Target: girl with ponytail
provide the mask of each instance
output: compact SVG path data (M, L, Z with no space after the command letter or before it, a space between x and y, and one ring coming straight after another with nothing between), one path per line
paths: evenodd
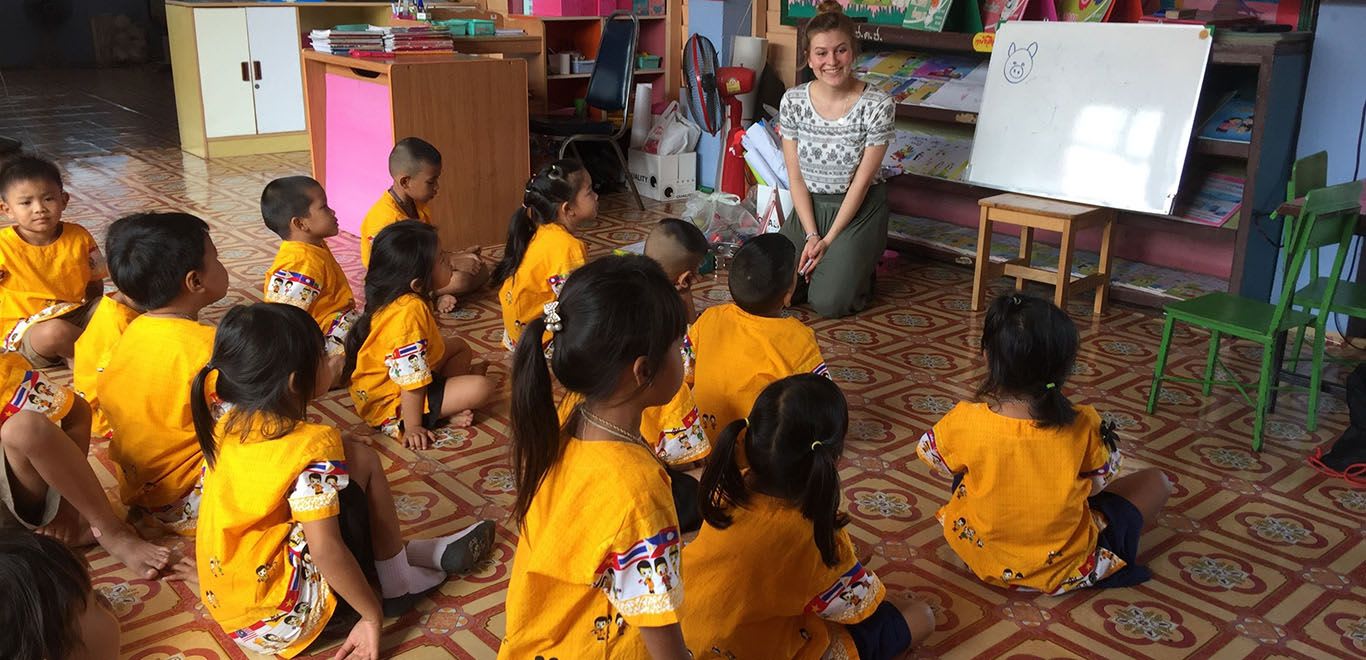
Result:
M1019 292L998 296L986 313L981 343L988 373L975 402L961 402L919 439L916 452L935 471L954 479L950 501L937 512L949 545L981 580L993 585L1060 595L1083 587L1126 587L1148 580L1150 571L1137 563L1139 533L1154 522L1171 491L1163 472L1151 467L1118 479L1121 455L1112 424L1104 424L1093 406L1074 405L1063 392L1076 360L1079 341L1077 328L1065 311L1040 298Z
M773 382L761 392L748 417L729 424L719 436L701 480L703 527L696 539L683 550L684 573L688 580L687 641L691 649L707 649L727 657L819 658L823 657L896 658L933 631L933 615L926 604L914 600L897 607L886 601L884 583L858 561L850 535L843 529L849 519L841 510L841 488L838 470L848 425L847 403L838 386L823 376L803 373Z
M511 217L503 257L493 272L492 283L500 286L499 297L504 323L503 345L510 351L515 348L525 326L542 313L544 305L556 299L569 273L586 262L586 247L572 232L596 218L598 205L590 174L577 160L563 159L545 166L527 182L522 206Z
M196 544L196 564L205 610L241 648L260 654L294 657L317 639L331 619L350 622L340 630L349 634L336 657L377 659L381 620L411 608L422 594L443 584L449 573L468 571L488 554L494 535L494 522L485 520L447 537L404 541L390 488L377 453L367 445L342 435L335 427L307 421L312 400L327 391L331 379L321 329L306 312L286 304L262 303L229 309L215 335L211 359L193 381L191 413L205 463ZM374 593L366 576L375 577L381 593Z

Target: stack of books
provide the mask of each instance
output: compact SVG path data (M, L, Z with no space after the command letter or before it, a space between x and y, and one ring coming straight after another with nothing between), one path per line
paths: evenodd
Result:
M398 54L407 53L424 54L453 52L453 43L450 31L443 27L418 26L414 27L383 27L383 47L386 52Z
M314 50L336 55L348 55L354 53L385 53L385 28L363 25L343 25L327 30L312 30L309 35L311 45Z

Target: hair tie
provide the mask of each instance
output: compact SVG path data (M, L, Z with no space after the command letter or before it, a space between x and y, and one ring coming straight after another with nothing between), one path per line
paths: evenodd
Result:
M1057 388L1055 383L1050 382L1045 384L1045 389L1050 390Z
M204 369L209 372L213 371L218 370L218 367L211 362L206 362Z
M823 442L818 440L811 443L810 447L811 451L815 451L818 447L823 446Z
M559 301L553 301L545 304L543 308L544 312L545 328L553 334L563 331L563 325L562 320L558 312Z

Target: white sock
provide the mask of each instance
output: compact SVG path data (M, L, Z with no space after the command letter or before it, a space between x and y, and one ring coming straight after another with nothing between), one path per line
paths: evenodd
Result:
M407 594L417 594L425 592L443 583L448 578L444 572L411 565L405 552L399 552L392 558L375 561L376 570L380 584L382 597L386 599L398 597Z
M411 565L435 569L441 569L441 561L444 553L449 545L461 539L478 527L481 522L476 522L463 530L447 536L428 539L416 539L408 541L405 548L408 561Z

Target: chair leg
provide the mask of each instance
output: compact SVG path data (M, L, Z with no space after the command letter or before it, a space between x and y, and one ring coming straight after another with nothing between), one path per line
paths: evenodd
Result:
M1268 413L1275 413L1278 403L1280 391L1279 387L1285 359L1288 331L1283 331L1276 334L1275 339L1275 351L1272 387L1268 402Z
M975 312L981 310L985 295L987 283L987 278L991 277L992 271L990 260L992 229L992 222L989 218L989 211L988 207L982 207L980 211L979 232L976 254L976 258L971 305L971 310Z
M1301 358L1305 336L1306 326L1301 326L1297 328L1294 352L1290 357L1291 363L1297 368Z
M1253 430L1252 447L1253 451L1260 451L1262 447L1263 433L1269 393L1271 389L1274 365L1275 347L1271 343L1263 345L1263 354L1260 368Z
M635 185L633 176L631 175L627 161L617 142L614 140L608 141L615 153L618 159L624 175L641 211L645 210L642 200Z
M1168 354L1169 347L1174 327L1174 317L1167 316L1164 326L1149 397L1147 408L1147 414L1153 414L1155 410L1160 390L1160 386Z
M1209 342L1207 357L1203 378L1203 384L1202 395L1207 396L1211 395L1213 377L1215 364L1217 360L1218 350L1221 334L1216 330L1212 330Z
M1306 426L1307 431L1315 432L1317 424L1317 407L1321 388L1322 368L1325 346L1325 336L1327 311L1320 315L1320 322L1316 326L1316 332L1314 340L1311 366L1310 385Z
M1032 255L1034 239L1034 228L1027 225L1022 225L1020 229L1020 235L1019 256L1022 261L1022 265L1028 267L1032 265ZM1020 291L1024 290L1026 279L1022 277L1015 277L1015 288Z

